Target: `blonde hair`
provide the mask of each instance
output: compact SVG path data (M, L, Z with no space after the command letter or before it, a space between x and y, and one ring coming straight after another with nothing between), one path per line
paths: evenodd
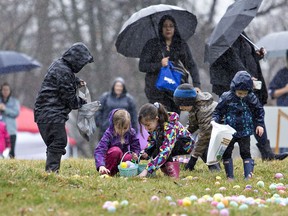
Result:
M115 134L120 135L120 140L122 145L123 144L125 143L124 134L130 129L131 121L131 117L128 111L127 111L123 109L120 109L116 111L113 116L113 121Z

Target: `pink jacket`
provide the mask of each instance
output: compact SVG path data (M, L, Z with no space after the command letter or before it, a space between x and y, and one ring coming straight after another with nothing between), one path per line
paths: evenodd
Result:
M10 137L6 128L6 124L4 122L0 121L0 154L2 154L5 149L6 148L10 147Z

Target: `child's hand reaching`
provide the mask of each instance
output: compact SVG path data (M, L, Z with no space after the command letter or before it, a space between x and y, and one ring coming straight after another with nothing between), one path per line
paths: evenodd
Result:
M136 160L137 162L138 158L137 154L133 152L132 154L132 158L135 162Z
M144 169L138 176L138 177L143 178L147 176L148 172L148 170Z
M141 158L145 160L148 158L148 154L145 152L144 151L141 155Z
M99 169L99 173L102 174L110 174L110 170L108 169L104 166L100 166Z
M261 137L262 136L264 132L264 128L260 126L257 126L256 129L256 134L260 136Z

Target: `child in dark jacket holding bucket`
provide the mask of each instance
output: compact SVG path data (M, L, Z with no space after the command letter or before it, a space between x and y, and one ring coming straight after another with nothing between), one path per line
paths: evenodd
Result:
M143 125L149 134L148 139L148 144L142 156L145 160L146 159L150 158L149 162L146 168L139 175L139 177L145 177L149 173L151 174L160 168L163 173L171 177L179 178L179 172L180 170L178 161L173 161L173 157L177 155L181 155L188 154L192 151L194 145L194 141L191 134L179 121L179 115L174 112L167 112L163 105L157 102L153 103L155 104L148 103L144 105L140 108L138 119L139 123Z
M110 124L109 126L103 135L97 147L95 148L94 155L96 167L100 174L108 174L112 176L116 174L119 171L117 167L122 159L122 162L133 160L138 160L138 156L141 150L139 141L137 137L136 131L131 127L131 118L129 112L123 109L115 109L110 112L109 119ZM134 152L131 154L126 154L123 159L122 158L123 156L128 151Z
M249 179L252 175L254 167L254 161L251 157L250 146L250 137L253 133L254 124L256 124L256 134L261 137L264 132L264 111L263 107L256 96L253 92L253 82L251 77L247 71L238 71L235 75L231 83L229 91L223 93L220 98L218 104L213 113L212 119L219 124L224 116L224 123L229 125L234 128L236 132L223 155L223 162L227 178L230 180L234 179L233 165L233 161L231 157L235 142L238 142L241 157L243 161L244 171L244 176L245 180Z
M192 133L197 133L198 137L192 152L189 162L185 165L185 169L193 171L199 156L206 164L207 158L207 154L211 135L212 129L211 121L213 112L218 103L213 100L212 94L205 92L197 92L195 88L191 84L185 83L178 86L174 93L174 101L177 106L179 106L180 110L189 112L189 121L187 129ZM212 165L208 165L209 171L220 171L220 167L218 163Z

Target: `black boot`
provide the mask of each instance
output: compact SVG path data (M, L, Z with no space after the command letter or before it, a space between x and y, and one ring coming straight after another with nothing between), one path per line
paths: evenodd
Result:
M62 157L62 153L57 153L47 152L46 166L45 169L46 172L53 172L58 173L60 168L61 158Z
M263 145L260 143L256 143L256 145L258 148L261 154L262 158L262 160L271 161L269 160L274 160L275 158L275 156L272 150L270 145L270 141L268 139L264 145Z
M194 170L194 166L195 166L198 159L199 158L196 158L192 156L191 155L189 162L186 164L184 169L186 170L190 170L190 171Z
M234 178L234 171L233 162L232 158L224 160L223 159L223 163L226 174L228 180L233 180Z
M244 176L245 180L247 180L252 177L254 168L254 160L250 158L243 160L244 172Z
M208 165L209 170L212 172L220 172L221 170L220 164L218 163L212 165Z
M288 158L288 152L284 152L284 153L275 154L275 159L278 160L284 160L287 156Z

